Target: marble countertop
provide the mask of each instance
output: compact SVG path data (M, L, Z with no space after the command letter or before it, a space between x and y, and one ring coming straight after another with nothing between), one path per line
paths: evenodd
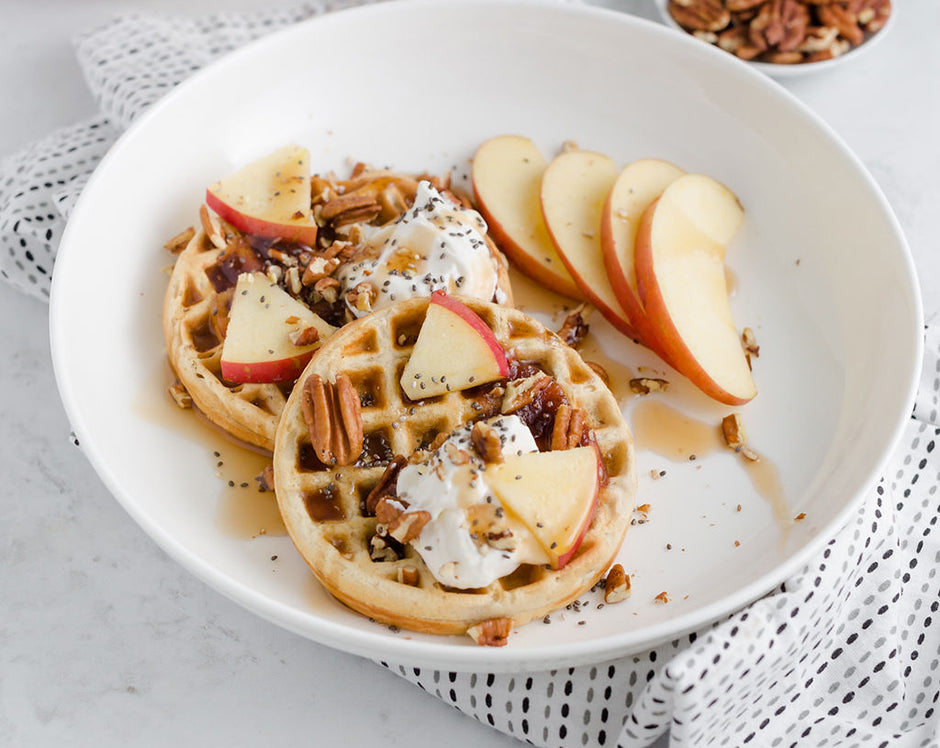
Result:
M79 450L71 446L51 367L47 305L0 286L0 343L8 353L0 372L0 514L0 743L15 745L251 745L292 741L360 745L381 734L386 745L437 746L445 739L453 746L518 744L448 707L369 661L327 649L267 623L219 595L175 564L140 530L107 491ZM940 3L898 2L898 19L890 35L873 52L843 69L787 82L786 87L824 118L861 158L885 193L902 224L918 268L928 323L940 312L940 254L934 215L940 202L940 92L940 49L934 34L940 26ZM41 4L5 0L0 27L0 155L7 154L54 129L90 116L96 112L72 53L70 37L119 13L152 12L196 15L220 9L243 10L295 5L281 0L47 0ZM609 0L597 3L655 18L651 4L643 0Z

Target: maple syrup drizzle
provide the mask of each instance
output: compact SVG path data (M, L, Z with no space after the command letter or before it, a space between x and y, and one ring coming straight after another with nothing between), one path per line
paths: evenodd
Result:
M712 424L691 417L657 400L648 400L637 404L632 414L632 427L637 447L650 450L672 461L690 461L727 448L721 435L720 422ZM781 479L777 467L772 461L761 455L759 460L750 460L739 454L739 461L757 492L768 504L778 525L786 531L792 524Z
M240 539L247 539L263 535L282 536L287 534L273 491L260 492L257 478L271 461L271 455L253 446L236 440L211 422L196 408L182 409L176 406L167 393L167 389L176 379L165 360L156 375L146 385L146 396L135 405L135 413L149 422L183 435L202 446L220 481L216 519L219 529L229 536Z
M598 364L606 371L609 381L609 388L621 409L634 394L630 388L629 383L636 375L632 369L620 362L613 359L606 354L593 334L589 332L582 342L578 349L579 353L584 361Z

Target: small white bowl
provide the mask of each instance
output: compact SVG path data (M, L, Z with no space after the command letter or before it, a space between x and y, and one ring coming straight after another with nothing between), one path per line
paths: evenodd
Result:
M855 60L875 46L879 41L883 39L894 23L899 3L893 3L891 13L884 27L869 37L860 45L853 47L847 52L833 59L810 63L792 64L780 64L755 61L745 61L751 66L775 78L786 78L797 77L826 71L842 65L851 60ZM685 34L692 35L676 22L669 12L668 7L669 0L655 0L656 5L665 24Z

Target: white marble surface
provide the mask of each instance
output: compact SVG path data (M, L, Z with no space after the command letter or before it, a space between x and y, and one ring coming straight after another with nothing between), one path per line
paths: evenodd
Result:
M50 362L47 306L0 287L0 344L9 352L0 372L0 613L0 745L252 745L285 742L362 745L379 736L389 745L516 745L369 662L327 649L274 627L219 596L167 558L125 514L67 438L68 426L58 398ZM928 322L940 312L940 250L934 223L940 199L940 46L936 42L940 4L926 0L898 0L900 14L892 33L876 50L845 69L786 83L788 88L822 116L849 144L873 173L899 217L918 265ZM195 14L223 8L238 10L294 4L280 0L46 0L42 3L0 0L0 156L51 130L95 113L72 54L70 36L118 13L136 11ZM607 0L601 4L654 17L653 7L646 0Z

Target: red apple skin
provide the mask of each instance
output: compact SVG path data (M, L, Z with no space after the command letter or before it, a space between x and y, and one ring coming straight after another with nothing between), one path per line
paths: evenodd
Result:
M699 364L681 337L670 316L656 278L651 237L651 231L654 212L659 201L657 198L644 212L637 235L635 257L638 289L646 312L657 334L657 342L663 349L674 367L708 396L720 402L730 405L744 405L752 398L741 398L720 387Z
M296 380L299 376L316 351L312 350L293 358L272 361L242 362L221 361L221 374L226 381L241 383L272 383Z
M592 524L597 509L601 487L606 483L607 475L597 443L593 442L598 464L594 495L590 510L580 531L572 547L555 559L551 564L553 569L560 570L571 560L579 548L585 535Z
M206 190L206 203L218 216L236 228L248 234L271 238L278 238L312 247L316 246L317 232L318 228L315 223L308 225L294 225L275 223L244 214L237 210L220 199L210 188Z
M567 297L580 301L586 300L580 289L573 283L563 276L549 271L530 257L503 229L501 225L492 214L487 211L484 203L477 197L476 201L478 209L488 226L488 232L498 246L512 262L518 271L548 289Z
M601 231L601 243L604 262L608 278L624 312L644 343L651 349L666 363L671 365L669 357L659 340L659 333L652 323L641 301L634 293L625 275L616 254L617 250L612 235L610 202L613 192L608 197L602 214Z
M586 300L583 294L563 266L554 272L537 261L509 234L502 224L488 208L487 202L482 199L476 174L471 170L471 180L476 206L486 222L490 236L520 272L550 290L573 299L581 301ZM490 142L514 136L498 136L480 146L481 150ZM532 144L528 139L524 139L527 143Z
M583 295L615 329L639 344L646 344L644 339L639 330L630 324L624 311L620 309L613 309L591 286L582 276L576 264L570 257L570 251L565 250L564 243L557 234L558 227L553 231L552 223L546 218L545 223L550 237L563 263ZM546 204L543 193L541 199L543 215L546 215ZM600 157L606 159L606 155Z
M505 350L496 338L492 331L474 311L461 302L441 291L436 291L431 295L430 303L439 305L461 318L477 331L480 336L488 345L498 366L498 370L501 377L507 377L509 373L509 365Z

